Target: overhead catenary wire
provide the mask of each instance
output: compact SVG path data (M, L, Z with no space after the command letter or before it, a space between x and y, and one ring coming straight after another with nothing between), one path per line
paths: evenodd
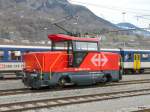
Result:
M102 14L105 14L105 18L106 20L108 19L109 21L110 17L107 15L114 13L115 15L120 17L121 19L121 15L124 11L126 13L126 17L124 14L124 23L125 21L126 23L125 18L128 18L128 20L132 18L132 22L135 18L137 18L138 24L139 25L142 27L148 26L145 24L149 24L150 18L150 10L146 9L134 8L127 8L129 7L125 8L121 7L113 6L102 5L97 3L97 4L90 2L79 1L73 0L67 0L71 3L82 5L90 8L91 7L99 8L101 11L102 12L106 12ZM118 20L112 18L111 21L111 22L116 23L118 23ZM99 13L96 15L100 16ZM139 19L143 21L142 22L140 21L139 20ZM135 21L134 24L136 24Z
M149 13L150 11L150 10L142 9L126 8L117 7L111 6L112 7L108 6L97 4L92 3L82 2L71 0L67 0L74 3L78 3L79 4L92 6L100 8L102 8L115 11L121 12L125 12L135 14L141 14L145 15L145 13Z

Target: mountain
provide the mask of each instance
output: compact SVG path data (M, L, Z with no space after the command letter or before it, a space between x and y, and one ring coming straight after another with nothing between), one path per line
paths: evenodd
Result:
M66 32L64 30L68 30L70 32L95 32L104 30L108 29L110 30L117 29L117 27L113 24L93 14L90 10L83 6L71 4L66 0L0 0L0 38L14 39L19 40L25 39L34 40L47 40L47 34L54 33L62 33ZM55 23L55 22L64 29L63 30L55 25L51 23ZM75 18L70 18L73 17Z
M133 29L131 28L140 29L134 25L130 23L118 23L117 26L124 29Z
M150 32L136 26L130 23L119 23L117 24L116 25L116 26L125 30L131 30L129 31L131 34L140 35L146 37L150 37Z

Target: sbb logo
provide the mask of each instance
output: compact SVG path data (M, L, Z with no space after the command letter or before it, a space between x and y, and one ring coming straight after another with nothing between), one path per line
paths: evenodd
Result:
M91 62L92 62L94 66L105 66L105 65L108 61L107 57L103 54L96 54L91 58Z

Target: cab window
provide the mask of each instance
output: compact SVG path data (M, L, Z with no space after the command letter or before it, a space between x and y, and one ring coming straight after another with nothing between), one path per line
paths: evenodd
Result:
M53 46L52 45L53 49L54 50L67 50L67 42L55 42Z
M81 51L98 51L98 46L97 42L74 42L74 45L76 49L74 50Z

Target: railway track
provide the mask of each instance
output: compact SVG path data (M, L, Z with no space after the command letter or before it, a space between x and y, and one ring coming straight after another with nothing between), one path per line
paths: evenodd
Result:
M5 81L10 80L15 80L22 79L22 76L16 76L16 74L14 73L2 73L2 77L0 77L0 80L4 81L7 80Z
M45 108L49 108L58 106L62 106L74 104L78 104L92 102L99 101L110 100L120 98L131 97L145 95L150 95L150 89L139 89L141 90L124 91L109 93L92 94L88 95L83 95L67 97L58 98L50 99L39 100L31 101L19 102L15 103L3 104L0 105L0 112L7 112L14 111L12 112L18 111L22 111L34 109Z
M0 78L0 80L4 81L11 80L20 80L22 78L18 77L9 77L5 78Z
M150 109L139 109L141 110L133 111L134 112L150 112Z
M81 89L87 88L100 87L116 86L123 85L139 84L146 83L150 83L150 79L145 79L147 80L137 80L127 81L123 81L118 83L112 82L114 83L102 84L101 84L93 86L86 86L80 87L76 86L74 87L60 88L55 88L51 89L47 88L38 90L31 90L28 88L16 89L4 90L0 90L0 96L16 95L20 94L33 93L37 93L49 91L57 91L66 90Z

